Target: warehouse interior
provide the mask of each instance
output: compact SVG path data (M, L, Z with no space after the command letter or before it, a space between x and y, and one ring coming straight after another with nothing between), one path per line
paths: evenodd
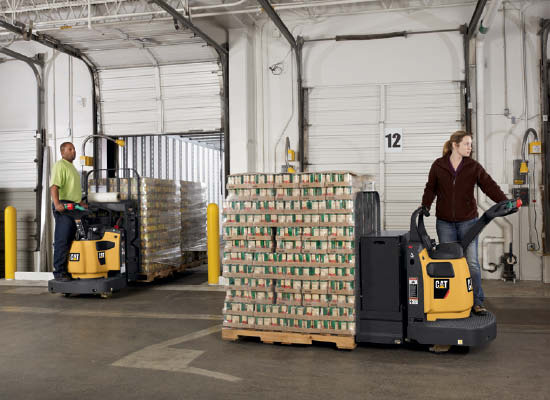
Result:
M0 207L0 337L5 339L0 375L4 382L1 398L50 399L101 396L105 398L326 398L342 395L351 398L550 398L550 234L550 203L544 193L550 190L550 156L549 135L550 85L549 64L550 2L546 0L235 0L0 0ZM496 336L479 346L455 344L441 353L419 341L394 338L373 343L360 341L361 278L327 268L329 288L315 292L310 277L289 285L272 275L243 275L245 245L255 265L278 265L257 260L285 245L285 256L306 254L282 227L298 227L304 246L308 220L279 225L265 221L322 199L323 207L333 208L329 195L343 188L342 207L359 210L357 192L376 192L379 231L412 231L411 213L420 206L430 169L450 135L461 129L472 134L472 154L509 199L523 201L513 214L493 219L478 237L478 253L486 307L496 319ZM49 187L53 166L62 159L60 144L73 142L76 152L74 163L88 199L117 197L117 202L136 204L140 237L137 261L130 261L129 244L121 243L121 276L125 275L124 289L102 293L74 292L51 286L55 226ZM293 308L295 293L306 312L305 281L313 293L330 293L331 283L342 284L329 311L343 312L334 325L308 326L267 328L265 304L278 304L268 293ZM361 230L353 219L336 237L350 235L350 249L310 251L323 271L324 255L359 262ZM496 204L478 187L475 194L479 216ZM435 202L425 226L429 237L437 240ZM267 297L242 300L242 311L234 312L242 288ZM259 334L226 336L231 331L251 329L250 317ZM246 305L264 306L264 314L248 317ZM292 332L279 341L264 332L285 330ZM297 337L316 331L311 346ZM258 207L243 222L244 207ZM126 219L120 216L115 225L126 229ZM327 182L342 179L351 186Z

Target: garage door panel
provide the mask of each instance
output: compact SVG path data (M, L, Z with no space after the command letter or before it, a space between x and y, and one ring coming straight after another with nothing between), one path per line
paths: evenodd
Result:
M173 133L194 131L198 132L203 131L215 131L219 130L219 120L216 118L211 119L201 118L194 119L176 121L172 121L165 123L165 130ZM197 129L197 125L201 127L200 129Z
M325 99L327 98L310 99L309 104L310 108L319 111L334 111L351 110L374 111L378 110L379 99L375 97L358 97L353 99L347 98L343 98Z
M220 131L222 122L222 106L220 68L218 62L202 62L155 67L145 67L100 71L100 88L102 112L104 116L102 120L104 133L108 135L140 135L181 133L191 131Z
M309 123L313 125L336 125L341 126L359 124L371 124L375 123L379 113L378 111L363 110L361 113L355 110L329 111L331 112L312 110L309 114Z
M126 123L109 124L105 124L105 132L107 132L107 135L116 136L139 135L146 135L159 130L158 126L158 122L143 122L141 123L133 123L130 125Z
M215 108L220 110L220 101L219 97L214 96L210 96L192 97L186 96L188 97L164 99L164 108L166 111L175 109L198 108Z
M375 174L377 181L376 187L382 189L381 196L384 202L384 219L386 228L409 230L411 212L419 206L431 165L435 159L441 156L443 144L453 132L461 128L461 86L458 81L439 82L405 83L380 85L350 86L348 90L338 87L309 90L310 97L316 97L315 101L309 100L309 122L313 125L309 128L307 142L309 169L317 171L328 169L348 169L358 173ZM403 133L401 152L383 152L384 159L380 160L380 141L382 133L379 120L383 128L401 128ZM435 235L435 217L426 224L430 235ZM382 111L379 97L383 86L385 95ZM384 162L384 174L380 177L380 161ZM363 123L350 125L350 121Z
M156 95L154 87L145 87L143 88L134 88L111 90L110 91L102 90L101 95L102 99L102 103L104 107L110 108L111 104L123 103L127 103L127 105L133 105L136 100L140 101L145 100L156 100Z
M157 105L156 99L152 99L150 100L137 101L127 102L112 102L109 106L109 110L104 112L104 116L110 113L129 112L134 112L149 111L155 109Z
M345 86L324 86L310 88L310 92L309 96L310 100L319 99L325 99L332 100L330 99L348 98L352 99L366 97L372 97L379 98L380 88L376 85L347 85Z
M133 123L154 122L157 120L157 114L155 110L140 110L140 112L131 111L129 112L108 112L104 113L103 118L103 122L107 125L119 123L125 123L128 119L132 118Z

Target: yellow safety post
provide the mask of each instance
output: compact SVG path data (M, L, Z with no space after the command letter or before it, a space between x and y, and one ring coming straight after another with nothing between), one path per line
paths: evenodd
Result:
M15 279L15 273L17 265L17 234L16 211L15 207L9 206L5 208L5 279L10 280Z
M207 240L208 262L208 284L219 284L220 268L220 256L219 252L220 248L219 225L219 212L218 205L214 203L208 204L207 213Z

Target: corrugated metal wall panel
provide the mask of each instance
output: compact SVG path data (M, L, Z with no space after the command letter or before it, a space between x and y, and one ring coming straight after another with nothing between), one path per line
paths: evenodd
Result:
M223 157L223 152L220 156L220 151L180 139L180 137L160 136L134 137L130 136L124 137L126 146L118 148L118 156L121 168L136 168L140 176L167 179L185 180L205 183L208 203L216 203L221 207L222 199L221 195L222 191L220 176L220 157ZM154 147L151 155L151 143ZM151 173L151 164L154 168ZM142 151L145 144L145 152Z

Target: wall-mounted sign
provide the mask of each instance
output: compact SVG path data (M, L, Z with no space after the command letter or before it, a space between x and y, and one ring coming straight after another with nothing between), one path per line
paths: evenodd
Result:
M386 128L384 134L385 152L402 152L403 148L403 128Z

